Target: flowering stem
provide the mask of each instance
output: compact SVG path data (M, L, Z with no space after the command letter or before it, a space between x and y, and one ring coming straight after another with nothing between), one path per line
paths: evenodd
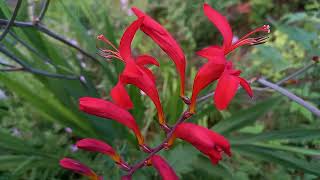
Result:
M123 177L124 178L131 178L131 177L135 172L137 170L145 166L147 161L154 155L166 147L168 142L172 136L178 125L185 121L187 119L191 117L193 115L189 113L188 110L187 110L182 113L178 120L172 128L168 131L167 136L162 142L161 144L160 144L156 147L152 149L151 150L151 151L146 158L145 156L145 158L134 165L132 167L128 174Z
M276 91L277 91L285 96L301 105L317 116L320 117L320 110L316 107L305 101L301 98L290 92L284 88L281 87L276 84L272 83L268 81L263 78L261 78L256 81L263 85L273 89Z

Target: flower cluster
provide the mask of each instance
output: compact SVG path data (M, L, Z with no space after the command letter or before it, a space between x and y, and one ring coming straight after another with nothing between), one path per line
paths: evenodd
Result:
M256 32L265 32L269 33L269 26L265 25L252 31L235 42L232 42L233 34L227 19L207 4L204 4L204 13L220 32L223 38L223 44L210 46L197 52L197 55L205 58L209 61L201 67L197 73L194 80L192 94L190 100L185 95L185 77L186 61L184 53L179 45L166 29L162 27L159 23L137 8L132 8L132 12L137 16L137 19L129 25L123 34L118 48L102 35L98 35L98 40L105 42L111 49L101 49L102 56L108 59L113 58L117 59L123 62L125 66L118 79L118 83L111 91L112 102L101 99L90 97L84 97L79 99L79 106L80 110L89 114L104 118L108 120L113 120L129 128L135 135L141 150L149 154L147 158L139 163L131 166L121 158L119 154L109 145L99 140L87 138L77 142L76 146L80 149L104 154L108 156L122 169L129 173L121 179L131 179L132 174L138 169L146 165L153 166L164 180L174 180L179 178L174 171L164 159L155 153L164 148L169 148L174 142L177 137L189 143L209 158L213 164L217 164L222 158L223 153L231 156L230 144L227 139L221 135L206 128L185 121L195 113L196 104L198 95L205 87L217 80L218 81L214 96L214 102L217 109L222 110L226 108L236 93L240 84L251 98L253 93L248 82L244 79L240 77L241 71L234 68L232 62L227 60L226 56L239 46L260 44L265 42L267 38L266 36L254 38L249 37ZM180 79L180 94L181 98L189 107L184 113L174 126L170 127L166 121L156 84L156 79L152 71L146 65L154 65L159 67L159 63L154 57L145 54L136 56L133 56L131 50L131 43L138 29L142 31L154 41L170 58L174 63ZM146 145L144 139L134 118L129 111L134 106L125 88L129 84L135 86L145 93L151 100L157 109L158 121L161 127L167 134L167 138L157 148L151 148ZM88 177L92 180L99 180L103 179L89 168L73 159L65 158L60 161L60 165L65 168Z

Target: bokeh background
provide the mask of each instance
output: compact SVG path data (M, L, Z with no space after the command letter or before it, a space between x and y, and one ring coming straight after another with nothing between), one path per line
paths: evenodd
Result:
M104 140L113 146L128 162L135 163L146 155L139 151L134 136L126 129L116 123L84 114L78 110L77 99L83 96L92 96L110 99L109 91L116 84L118 75L124 66L116 60L107 60L98 56L98 48L106 46L96 40L96 35L103 34L117 45L126 26L136 18L130 10L130 6L136 6L146 12L168 29L181 45L187 58L187 95L190 97L193 79L197 70L206 60L196 56L194 52L209 45L220 43L222 39L217 30L203 14L202 5L205 1L226 16L231 24L236 38L240 37L256 27L266 24L271 25L271 34L268 42L258 46L240 48L229 56L247 79L263 76L272 82L276 82L313 62L312 57L320 55L320 2L316 0L196 0L82 0L51 0L41 22L32 24L47 5L45 0L23 0L15 21L28 22L26 26L14 24L0 43L0 179L38 180L51 179L81 179L82 177L62 169L58 165L59 159L66 156L75 158L85 163L108 179L120 179L122 173L107 156L79 151L73 144L82 137L94 137ZM218 166L211 165L210 161L189 144L178 142L168 151L161 152L182 179L235 179L239 180L256 179L317 179L320 174L320 120L308 110L271 89L265 88L257 83L252 83L255 94L253 99L248 98L244 91L240 90L227 111L216 111L211 99L198 106L198 112L190 121L212 129L228 137L232 145L233 157L224 159ZM160 68L151 67L157 76L158 87L168 122L173 124L185 108L179 97L179 81L173 62L144 34L139 31L134 40L133 47L134 54L149 53L159 60ZM131 111L151 146L156 145L165 137L157 124L155 108L150 100L130 85L129 90L136 107ZM313 66L299 76L283 83L282 86L319 108L320 104L320 75L319 66ZM2 33L16 6L17 0L0 0L0 24ZM160 179L153 168L145 168L134 175L133 179ZM214 85L205 89L204 94L211 92Z

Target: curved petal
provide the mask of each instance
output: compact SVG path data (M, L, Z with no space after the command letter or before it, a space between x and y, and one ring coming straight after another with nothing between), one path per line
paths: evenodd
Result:
M143 21L143 18L138 18L138 19L131 23L127 28L123 34L123 35L120 41L119 50L121 56L125 62L130 61L128 60L133 60L132 57L131 48L131 44L135 34L140 27Z
M232 40L233 36L232 30L229 23L226 18L207 4L205 3L203 7L204 11L204 13L213 24L215 25L222 35L224 40L223 43L223 47L225 50L225 52L230 48L232 44Z
M128 110L133 108L133 104L130 97L127 92L123 84L120 80L120 76L119 79L119 80L115 87L113 87L110 93L111 96L114 103L123 108Z
M240 81L240 84L251 98L253 97L253 92L251 88L249 83L244 79L240 77L238 77Z
M212 163L215 164L220 160L222 159L221 155L221 151L223 151L229 155L231 155L230 146L230 144L226 138L225 138L221 135L204 127L195 124L189 123L183 123L179 125L178 125L174 133L174 137L172 138L179 138L191 144L200 151L209 157ZM172 143L173 139L170 139L171 144Z
M143 23L141 27L141 30L156 42L163 51L172 59L175 64L175 65L180 77L180 96L184 97L185 81L185 74L186 62L184 53L181 48L180 46L166 29L153 19L137 8L133 7L132 10L138 18L143 17L144 17Z
M141 67L141 68L148 76L153 82L155 85L156 83L156 78L153 73L152 71L145 67Z
M161 156L157 155L153 155L151 158L151 162L153 166L158 172L162 178L162 180L179 180L178 176L176 174L172 168Z
M194 80L193 86L192 97L191 95L190 113L194 113L195 112L196 100L199 93L206 87L211 83L219 78L223 72L225 67L225 63L215 63L215 61L220 62L226 61L224 56L215 57L221 60L214 60L210 61L202 66L197 73Z
M231 75L227 72L224 72L223 74L218 81L216 89L214 94L214 98L215 106L218 108L216 109L222 110L226 109L228 105L231 101L235 95L238 89L240 81L238 77L236 76Z
M76 144L76 145L79 149L83 149L88 151L97 152L108 155L109 156L116 162L119 163L121 162L121 158L120 157L112 147L106 143L102 141L90 138L84 138L86 139L79 140Z
M219 47L214 45L215 46L212 46L206 47L196 52L197 55L205 58L209 60L213 60L213 57L218 56L223 56L224 54L223 50Z
M88 177L92 180L99 180L99 178L95 173L95 172L91 170L91 169L77 161L69 158L64 158L60 160L60 166L66 169L70 170L74 172Z
M159 67L160 65L158 61L153 57L148 55L141 55L136 58L136 63L138 66L153 65L157 66Z
M140 145L142 145L144 141L144 140L141 134L140 130L133 117L128 111L113 103L102 99L89 97L83 97L79 99L79 106L80 110L89 114L108 119L112 119L126 126L134 132L137 138Z
M141 76L138 78L133 78L126 76L121 76L121 81L126 84L131 84L135 86L144 92L152 101L155 105L158 113L158 120L161 125L165 125L166 121L165 123L164 115L158 92L158 91L155 84L153 79L151 77L150 79L150 74L148 74L144 71L146 70L141 70Z

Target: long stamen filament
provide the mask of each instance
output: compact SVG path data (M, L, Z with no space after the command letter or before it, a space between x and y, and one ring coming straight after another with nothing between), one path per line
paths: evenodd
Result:
M239 38L238 42L243 40L246 39L253 34L257 33L258 32L265 32L270 33L270 26L268 25L264 25L262 26L257 28L248 33L240 39Z
M108 40L104 35L100 35L96 37L98 38L97 39L102 41L109 45L115 50L118 52L119 52L115 45Z

